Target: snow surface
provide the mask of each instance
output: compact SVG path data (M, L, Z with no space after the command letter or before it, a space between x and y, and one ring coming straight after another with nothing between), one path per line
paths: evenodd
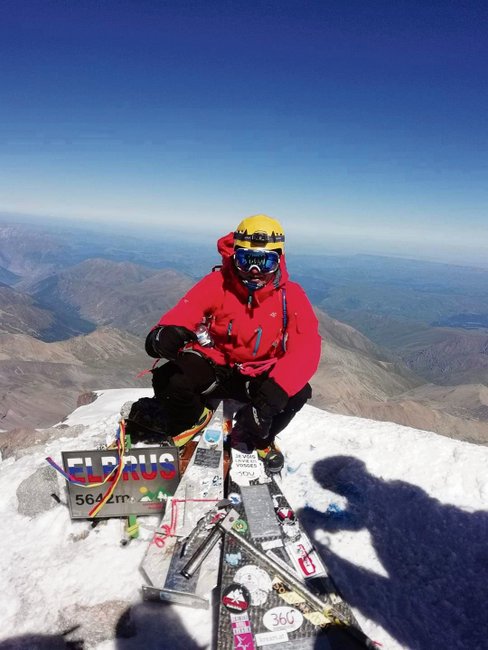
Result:
M488 649L488 617L485 612L488 593L488 448L397 425L337 415L306 406L279 438L288 463L281 486L315 541L344 597L352 606L365 632L387 648L439 649L450 648ZM32 448L28 454L0 461L0 515L3 526L1 539L0 648L65 648L62 634L74 628L65 639L84 639L86 648L113 650L210 647L213 623L211 612L178 606L141 603L140 587L144 582L138 568L157 518L143 518L141 538L121 547L122 521L113 519L92 529L87 521L70 521L68 508L59 503L31 518L18 513L18 486L44 465L49 454L59 461L61 450L92 449L113 435L122 403L152 394L149 390L100 390L97 401L77 409L63 424L87 426L77 438L65 437ZM63 478L57 479L64 499Z

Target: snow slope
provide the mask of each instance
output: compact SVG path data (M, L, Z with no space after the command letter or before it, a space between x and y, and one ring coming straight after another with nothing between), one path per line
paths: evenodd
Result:
M345 598L350 602L366 633L387 648L439 649L443 648L488 649L488 618L485 611L488 594L488 449L398 425L331 414L306 406L279 438L288 462L283 478L284 491L313 536ZM141 576L138 567L156 519L144 518L141 539L121 548L122 522L114 519L92 529L87 521L70 521L68 509L49 496L48 484L54 479L64 500L63 480L48 473L44 459L49 454L59 461L61 450L92 449L114 432L121 404L151 393L147 390L106 390L92 404L78 408L63 424L86 426L76 439L60 428L60 438L0 462L0 517L4 525L1 538L0 649L66 648L66 641L83 640L87 649L120 650L175 648L209 648L212 635L212 617L210 612L174 606L143 604L140 597Z

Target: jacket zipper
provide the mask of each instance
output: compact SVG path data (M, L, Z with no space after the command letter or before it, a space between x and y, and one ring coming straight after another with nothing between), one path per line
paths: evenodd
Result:
M255 331L257 334L255 345L253 351L253 356L257 356L256 355L258 351L261 340L262 334L262 328L260 325Z

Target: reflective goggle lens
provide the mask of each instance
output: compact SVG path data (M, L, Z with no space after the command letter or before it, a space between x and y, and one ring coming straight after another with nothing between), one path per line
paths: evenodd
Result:
M270 250L262 250L239 248L234 253L234 257L237 268L241 271L248 272L255 266L262 273L272 273L276 271L279 265L279 255L276 251Z

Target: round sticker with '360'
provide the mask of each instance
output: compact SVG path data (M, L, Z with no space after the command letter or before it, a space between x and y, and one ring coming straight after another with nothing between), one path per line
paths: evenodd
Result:
M282 606L270 609L263 615L263 623L266 628L271 631L282 631L291 632L296 630L303 624L303 616L300 611L292 607Z

